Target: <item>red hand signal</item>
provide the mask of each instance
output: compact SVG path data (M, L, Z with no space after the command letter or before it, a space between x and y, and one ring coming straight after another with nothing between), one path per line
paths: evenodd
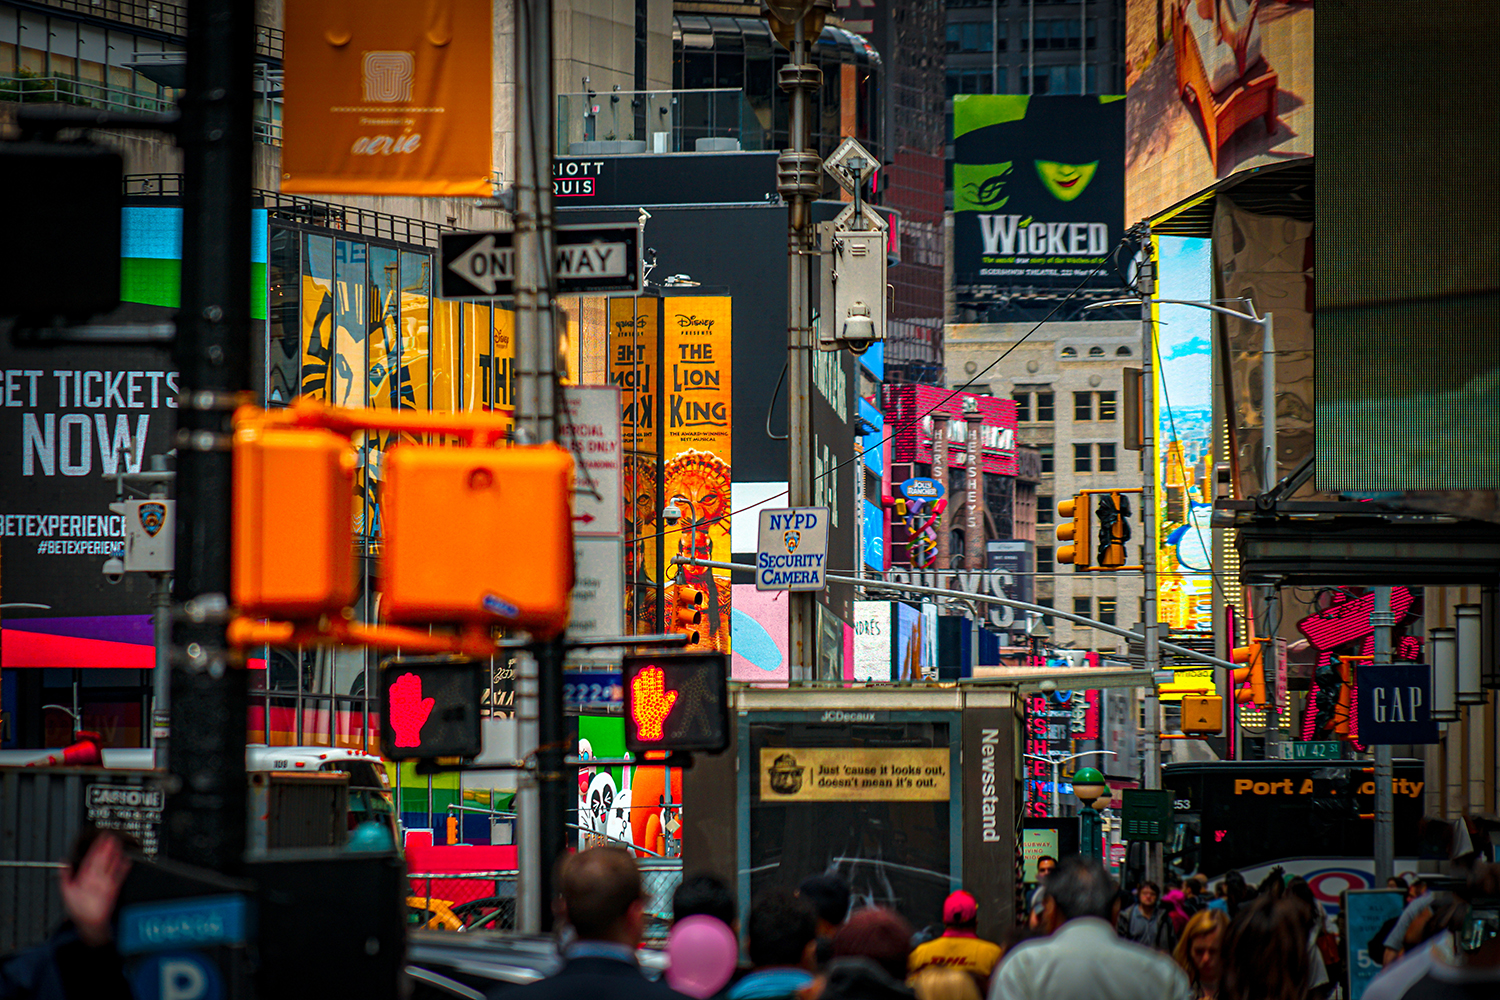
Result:
M396 734L394 745L398 747L417 747L421 745L420 732L430 715L435 704L435 698L422 698L422 685L420 677L409 672L402 674L390 687L390 723Z
M631 681L631 709L639 740L658 741L664 738L663 725L679 696L679 692L664 690L665 673L660 667L650 666L640 671Z

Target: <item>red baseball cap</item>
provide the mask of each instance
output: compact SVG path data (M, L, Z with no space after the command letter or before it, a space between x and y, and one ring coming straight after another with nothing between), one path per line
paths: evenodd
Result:
M975 898L966 891L960 890L954 892L947 897L943 909L943 919L946 924L955 925L967 924L976 920L978 907Z

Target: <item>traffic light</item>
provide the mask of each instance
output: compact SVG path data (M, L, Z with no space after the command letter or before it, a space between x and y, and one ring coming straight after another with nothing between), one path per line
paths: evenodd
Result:
M1086 494L1080 493L1069 499L1059 502L1057 506L1058 514L1070 521L1057 525L1056 536L1059 540L1071 543L1056 549L1055 558L1059 563L1072 563L1077 570L1091 569L1088 498Z
M699 654L628 655L623 658L625 745L631 753L689 751L722 752L729 744L728 659L724 654Z
M1253 702L1256 706L1264 707L1266 703L1263 657L1265 640L1256 639L1249 645L1232 649L1230 658L1232 662L1247 664L1243 667L1237 667L1233 672L1233 686L1235 699L1237 703ZM1249 692L1242 691L1241 686L1248 681L1250 688Z
M1127 565L1127 551L1126 544L1132 536L1129 520L1131 507L1127 496L1118 491L1100 495L1095 513L1098 520L1098 568L1117 569Z
M473 758L483 750L480 701L486 686L487 664L481 660L442 658L392 658L380 666L381 746L383 756L390 760L454 758Z
M673 592L673 605L668 627L668 632L686 632L690 635L688 645L697 645L700 640L698 627L702 621L706 598L703 590L686 584L677 584Z

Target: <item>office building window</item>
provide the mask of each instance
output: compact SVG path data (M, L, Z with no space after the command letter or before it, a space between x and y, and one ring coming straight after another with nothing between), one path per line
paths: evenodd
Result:
M1041 606L1049 608L1054 608L1053 598L1039 598L1035 603ZM1051 628L1054 624L1054 620L1052 616L1043 614L1042 618L1042 622Z
M1099 597L1098 602L1098 609L1097 620L1105 624L1117 625L1117 601L1113 598Z
M1030 393L1013 393L1011 398L1015 402L1017 410L1017 418L1018 422L1030 422L1031 418Z
M1087 597L1073 597L1073 614L1086 617L1091 617L1091 598Z
M1098 392L1098 420L1103 421L1115 421L1117 413L1116 393L1112 391Z
M1038 525L1050 524L1054 522L1055 509L1053 496L1037 494L1037 510L1036 521Z
M1050 545L1039 545L1036 549L1036 556L1037 562L1036 569L1037 573L1050 573L1053 569L1055 547Z
M1053 422L1055 418L1054 392L1038 392L1036 396L1036 421L1041 422Z
M1039 445L1038 448L1040 458L1041 474L1046 475L1050 475L1054 473L1055 458L1053 445Z
M1103 473L1116 471L1116 445L1111 443L1102 443L1098 446L1098 471Z
M1091 421L1093 417L1093 392L1074 392L1074 421Z
M1092 454L1092 444L1074 444L1073 449L1074 453L1073 468L1074 473L1088 473L1093 471Z

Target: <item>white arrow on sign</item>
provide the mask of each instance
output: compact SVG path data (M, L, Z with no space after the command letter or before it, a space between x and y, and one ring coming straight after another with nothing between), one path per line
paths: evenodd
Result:
M487 235L449 263L449 269L487 294L494 294L497 284L514 280L514 252L512 247L496 247L493 235Z
M555 275L560 280L589 277L602 278L620 278L629 275L629 245L622 242L613 243L598 242L585 245L560 245L555 248ZM464 251L448 264L449 269L488 295L494 295L498 286L514 281L514 248L496 246L493 234L489 234Z

